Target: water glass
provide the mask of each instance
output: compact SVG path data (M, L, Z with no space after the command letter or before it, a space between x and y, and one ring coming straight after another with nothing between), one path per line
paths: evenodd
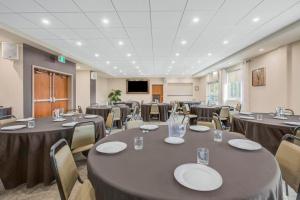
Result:
M142 136L138 136L134 138L134 146L135 150L142 150L143 148L143 137Z
M73 116L72 117L73 122L77 122L77 116L75 115Z
M263 120L263 115L261 114L257 114L256 119L260 121Z
M214 133L214 141L217 142L222 142L223 136L223 132L220 130L215 130Z
M197 148L197 163L200 164L208 165L209 163L209 150L206 148Z
M31 121L28 121L27 127L30 128L34 128L35 126L35 121L33 120L29 120Z

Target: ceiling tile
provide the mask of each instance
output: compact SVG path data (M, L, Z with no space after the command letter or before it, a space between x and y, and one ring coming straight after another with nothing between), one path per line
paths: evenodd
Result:
M151 0L151 10L154 11L183 11L187 2L187 0Z
M46 10L45 10L40 6L32 0L0 0L0 2L12 10L16 12L46 12Z
M74 32L78 35L79 35L79 37L85 40L91 40L103 38L103 35L101 33L98 29L73 29Z
M36 25L42 28L58 28L62 29L67 27L58 19L54 16L48 13L22 13L21 15L29 21L30 21ZM46 19L50 21L50 23L49 25L45 25L42 23L42 19Z
M51 12L78 12L81 10L75 5L72 0L36 0L40 5L48 11Z
M126 27L150 27L150 17L149 12L119 12L119 14L123 23Z
M122 24L121 24L118 16L115 11L112 11L108 12L104 12L88 13L86 14L93 23L96 24L97 27L109 28L110 27L122 27ZM109 20L109 24L103 24L102 20L104 19L108 19Z
M190 10L216 10L221 6L223 2L226 2L223 0L189 0L188 3L187 8L185 9ZM243 1L245 0L240 0Z
M113 2L113 3L118 11L149 11L149 4L148 0L125 0L127 1L121 0L112 0Z
M14 12L12 10L8 8L4 5L0 3L0 13L9 13Z
M60 21L66 25L67 27L72 28L94 28L94 26L88 19L84 14L80 13L53 13L56 17L60 19Z
M125 39L123 38L127 39L128 37L126 33L123 28L112 27L109 27L102 29L102 33L107 37L113 39L111 40L118 39Z
M32 36L38 39L43 40L60 39L57 36L46 30L42 29L24 29L21 31L29 36Z
M25 19L21 16L16 14L6 14L0 13L0 22L9 26L17 29L32 28L36 28L38 27L29 21Z
M78 34L77 34L73 31L69 29L48 29L48 31L56 35L58 38L66 40L79 40L80 38Z
M183 12L153 12L151 13L152 23L152 27L154 28L173 27L177 27L179 24L182 13Z
M114 9L112 5L110 0L74 0L74 1L83 11L87 12L104 11L114 11Z

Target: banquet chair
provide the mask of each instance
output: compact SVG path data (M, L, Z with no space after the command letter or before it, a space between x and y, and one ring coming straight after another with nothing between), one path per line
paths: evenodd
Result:
M219 130L223 130L222 122L221 121L218 115L219 114L213 113L213 122L215 129Z
M121 116L121 111L120 107L113 107L111 111L112 112L114 117L113 118L113 123L117 122L122 123Z
M282 176L286 183L286 193L288 196L288 185L292 188L297 192L297 200L299 200L300 198L300 146L293 143L291 142L296 140L300 141L300 138L293 135L287 134L285 135L284 135L275 156L279 164L281 170Z
M222 106L221 110L220 111L219 118L221 121L223 126L225 126L225 128L230 128L230 107L228 106Z
M71 195L73 189L78 179L78 181L80 184L78 191L75 196L77 200L96 200L94 188L88 179L83 181L80 177L71 151L65 139L61 139L53 145L50 150L51 165L54 173L58 188L60 196L62 200L67 200Z
M183 110L182 111L184 116L182 121L184 121L186 117L187 118L188 118L190 122L191 119L195 119L199 116L192 114L190 114L190 112L188 104L184 104L182 107Z
M110 112L107 117L105 124L106 131L106 135L109 135L110 134L113 127L113 125L114 119L113 121L114 117L114 113Z
M156 119L160 120L160 114L158 104L152 104L150 110L150 119L151 117L151 116L155 115L159 118Z
M138 105L135 105L133 110L131 114L129 115L127 115L127 119L131 119L137 117L135 116L139 114L139 109Z
M71 150L73 154L75 154L81 152L86 152L91 149L94 145L96 141L96 126L95 122L91 121L87 121L89 122L83 122L77 123L74 127L74 128L71 145Z
M125 130L136 128L138 128L144 124L143 120L139 119L134 119L126 121L125 128Z
M286 108L284 112L285 115L289 115L290 116L294 115L294 111L291 109Z
M298 128L295 128L294 133L295 136L299 138L300 138L300 127L296 127ZM294 140L294 143L300 146L300 141L298 140Z
M235 108L236 111L239 112L241 111L241 104L239 103L238 102Z
M197 121L197 125L204 126L206 126L212 129L215 129L214 123L213 122L205 121Z
M11 115L7 116L4 116L4 117L0 119L0 126L2 126L16 121L17 120L15 116Z

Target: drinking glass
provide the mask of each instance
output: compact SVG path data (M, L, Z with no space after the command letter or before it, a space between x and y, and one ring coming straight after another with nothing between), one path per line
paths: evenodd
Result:
M29 120L31 121L28 121L27 127L30 128L34 128L35 126L35 121L33 120Z
M73 116L72 117L73 122L77 122L77 116L75 115Z
M263 120L263 115L261 114L257 114L256 119L260 121Z
M206 148L199 147L201 148L197 148L197 163L200 164L208 165L209 163L209 150Z
M142 136L138 136L134 138L134 146L135 150L142 150L143 148L143 137Z
M187 124L180 124L179 126L178 124L178 129L179 137L183 137L186 133L186 130Z
M223 136L223 132L220 130L215 130L214 133L214 141L217 142L222 142Z

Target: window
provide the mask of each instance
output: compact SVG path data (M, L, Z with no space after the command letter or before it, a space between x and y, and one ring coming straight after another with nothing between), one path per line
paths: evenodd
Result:
M227 74L227 99L230 100L240 100L241 98L241 71L239 68L238 70L232 71L228 71Z
M219 82L211 82L209 83L208 84L208 92L207 101L210 103L216 104L218 103L219 89Z

